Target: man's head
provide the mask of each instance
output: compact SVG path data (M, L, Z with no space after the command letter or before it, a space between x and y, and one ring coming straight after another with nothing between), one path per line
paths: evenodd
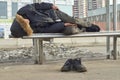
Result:
M74 26L68 26L70 27L65 27L64 31L62 32L66 35L70 35L77 34L81 31L80 30L78 27Z

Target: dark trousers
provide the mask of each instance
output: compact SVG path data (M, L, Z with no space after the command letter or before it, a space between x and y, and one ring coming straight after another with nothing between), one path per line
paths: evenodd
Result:
M56 22L58 23L50 24L49 24L43 27L37 27L36 31L37 29L37 33L60 33L64 30L65 26L64 28L64 23L62 22Z

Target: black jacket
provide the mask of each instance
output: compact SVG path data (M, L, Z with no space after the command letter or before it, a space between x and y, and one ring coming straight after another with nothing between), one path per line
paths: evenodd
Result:
M47 25L48 24L54 23L54 17L55 17L52 12L54 11L51 11L52 9L53 4L49 3L45 3L43 2L41 3L37 3L29 4L21 8L17 11L17 15L18 14L24 17L25 18L30 20L30 25L34 32L36 33L37 31L37 27L43 27ZM25 35L27 35L25 31L24 33L24 31L20 26L16 20L14 18L14 20L11 26L10 31L11 29L11 34L15 37L21 37Z

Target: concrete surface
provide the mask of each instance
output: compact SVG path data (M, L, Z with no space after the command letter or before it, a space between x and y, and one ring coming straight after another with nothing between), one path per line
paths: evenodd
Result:
M12 65L10 64L9 66L8 64L2 65L0 63L0 80L120 80L120 59L116 60L112 60L112 59L110 60L87 60L83 61L83 63L87 68L88 71L84 73L74 72L76 71L64 72L60 72L60 68L63 66L64 62L65 61L60 62L62 61L56 62L52 62L41 65L26 64L22 64L16 65L18 64ZM4 48L19 47L31 46L32 45L32 41L30 40L16 39L2 40L1 38L0 43L0 48ZM96 44L95 43L99 42L97 38L97 42L96 39L90 42L90 44L94 46L90 47L81 47L81 49L83 48L88 49L95 52L104 52L106 51L106 47L105 45L101 46L96 46ZM73 40L75 39L70 39L69 42L70 40L72 44L76 43L78 43ZM104 40L100 39L101 40L100 43L105 43ZM88 38L84 38L86 39L82 39L82 41L86 40L87 42ZM120 47L118 45L118 51ZM88 41L87 45L89 43ZM66 40L68 41L68 39ZM95 45L93 45L94 43ZM57 39L56 40L57 42Z
M88 61L83 61L83 64L86 66L88 71L84 73L74 72L76 71L64 72L60 72L60 68L62 67L63 63L64 62L54 63L48 63L41 65L23 65L25 64L21 65L17 65L5 66L0 66L0 80L120 80L120 59L118 60L104 60Z

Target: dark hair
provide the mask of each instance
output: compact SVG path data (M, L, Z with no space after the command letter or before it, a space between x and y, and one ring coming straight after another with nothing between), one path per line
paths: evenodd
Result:
M68 26L70 27L65 27L65 28L63 32L65 35L69 35L76 34L80 32L79 28L74 26Z

